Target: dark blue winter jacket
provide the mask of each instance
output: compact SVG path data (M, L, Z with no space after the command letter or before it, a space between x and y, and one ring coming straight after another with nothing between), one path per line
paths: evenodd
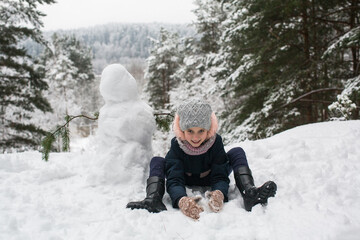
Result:
M217 135L213 146L204 154L192 156L185 153L180 147L175 137L171 142L171 147L165 158L166 182L166 188L172 200L173 207L177 208L179 199L186 195L185 185L192 186L211 186L212 191L219 190L223 193L226 201L228 192L229 184L230 181L228 177L230 170L229 161L224 148L221 136ZM210 170L210 173L206 176L201 178L200 174Z

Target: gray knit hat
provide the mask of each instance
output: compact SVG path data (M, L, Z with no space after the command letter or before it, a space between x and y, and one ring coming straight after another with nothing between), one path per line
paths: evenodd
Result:
M193 127L198 127L203 128L207 130L209 130L211 126L211 118L212 110L210 105L206 102L200 99L195 98L186 101L178 107L177 112L179 116L180 120L180 129L183 131Z

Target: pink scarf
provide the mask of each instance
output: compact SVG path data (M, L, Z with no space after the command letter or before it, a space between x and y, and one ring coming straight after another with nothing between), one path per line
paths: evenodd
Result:
M186 154L194 156L195 155L200 155L208 151L213 145L215 141L216 137L216 136L217 135L213 136L207 140L198 147L194 147L187 141L186 140L182 141L178 138L177 139L178 142L180 147Z

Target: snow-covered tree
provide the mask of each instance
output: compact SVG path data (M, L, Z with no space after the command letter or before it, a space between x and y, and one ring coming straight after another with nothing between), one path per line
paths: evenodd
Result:
M62 124L66 115L79 115L85 112L87 113L97 111L97 102L94 98L96 89L94 85L95 81L95 77L93 72L91 60L92 58L90 49L85 46L73 36L60 36L54 34L48 48L47 47L41 57L44 66L45 74L45 78L50 88L44 93L53 108L53 113L49 114L38 120L45 126L47 130L53 130L58 125Z
M51 110L50 105L42 95L42 91L47 88L47 84L43 80L43 75L33 58L27 54L26 50L19 44L25 39L30 38L39 43L45 44L40 29L43 24L40 18L45 15L36 9L39 4L50 4L56 2L52 0L2 0L0 3L0 92L1 96L0 111L0 152L9 151L13 149L24 150L38 146L41 138L45 132L38 126L30 123L31 115L35 110L46 112Z
M181 54L181 46L178 34L169 32L162 28L160 31L160 35L159 40L153 40L153 47L151 50L150 56L147 60L148 65L144 75L147 82L146 87L151 105L156 109L168 109L170 101L169 92L175 87L176 87L179 81L174 75L178 68L182 62L183 58Z
M349 30L351 21L347 17L353 14L352 10L359 9L359 1L304 1L296 0L288 1L272 0L268 1L256 0L246 0L244 1L227 1L227 9L231 11L230 18L225 22L219 58L223 59L218 66L219 72L217 76L219 84L224 90L224 99L226 108L226 126L232 137L241 138L257 138L266 137L289 128L299 125L328 119L328 105L336 96L342 85L341 81L349 72L348 63L346 59L347 53L341 53L338 58L333 58L326 61L321 57L333 39ZM355 21L352 26L360 24Z
M221 24L226 18L226 12L222 9L223 5L220 2L212 0L197 0L194 2L198 7L193 11L197 18L193 25L196 27L197 32L200 36L199 42L200 50L204 53L208 53L212 52L214 53L218 51L220 47L219 41L222 33L221 28Z
M215 0L197 0L198 8L194 11L198 18L194 25L198 35L181 41L183 60L172 77L179 80L178 85L170 91L170 104L191 96L201 96L207 100L221 95L222 101L215 101L219 111L223 106L222 117L223 129L228 133L227 138L246 139L253 139L267 137L298 125L328 120L334 112L347 114L347 118L359 118L359 36L360 2L356 0L334 1L293 0L289 1L273 0L229 0L225 1ZM154 61L161 58L154 57L151 64L160 68L164 66ZM161 96L159 86L152 90L157 97ZM332 102L331 111L327 108Z
M352 74L350 74L351 77L347 79L346 78L342 81L344 89L337 97L337 101L336 101L329 106L329 108L332 112L333 118L348 119L359 119L360 103L360 64L359 60L360 34L360 26L354 27L354 24L350 24L349 31L339 35L335 40L333 44L324 52L323 58L327 60L329 59L338 58L339 55L342 56L346 53L350 56L349 60L351 60L352 64ZM350 14L350 19L356 15ZM356 21L354 20L350 20L350 23Z
M170 101L173 105L186 99L194 96L203 98L213 103L214 109L217 113L220 112L223 106L221 96L214 77L217 70L214 66L217 59L217 53L220 47L220 39L222 32L222 23L226 18L226 13L222 8L222 4L216 1L206 0L199 0L195 1L197 8L193 11L197 18L193 25L196 27L197 36L182 39L184 60L174 75L179 79L179 85L170 93Z
M45 50L42 56L42 60L46 66L48 75L47 80L51 83L53 79L58 82L61 80L55 80L60 77L49 76L55 72L63 72L65 76L60 76L66 84L68 89L73 89L77 92L71 97L75 97L74 102L84 110L90 111L94 111L94 102L91 101L91 96L93 87L92 85L95 80L95 77L92 65L92 56L91 49L78 40L75 36L70 36L66 35L60 36L55 33L52 37L51 46ZM60 65L55 65L58 60Z

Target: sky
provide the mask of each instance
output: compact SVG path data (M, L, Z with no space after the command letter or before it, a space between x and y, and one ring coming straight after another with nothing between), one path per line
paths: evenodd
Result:
M119 22L126 23L144 23L153 22L176 23L190 23L195 20L195 15L191 12L196 7L193 2L195 0L57 0L57 3L49 5L40 5L39 9L48 16L42 18L44 25L44 30L74 29L74 28L87 27L109 23Z

